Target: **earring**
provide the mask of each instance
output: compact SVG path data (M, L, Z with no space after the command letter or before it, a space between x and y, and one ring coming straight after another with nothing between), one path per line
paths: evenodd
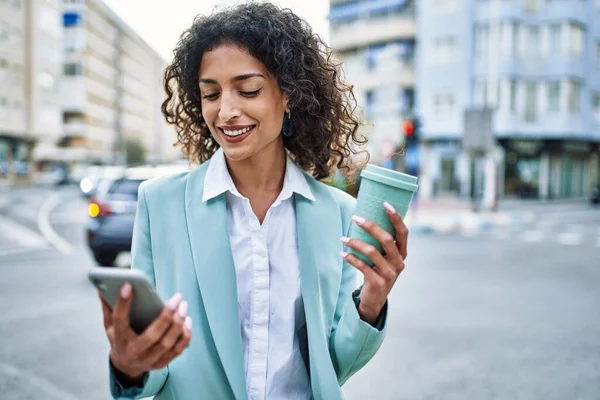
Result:
M283 135L287 137L290 137L292 134L290 130L291 111L288 111L285 115L284 117L282 131Z

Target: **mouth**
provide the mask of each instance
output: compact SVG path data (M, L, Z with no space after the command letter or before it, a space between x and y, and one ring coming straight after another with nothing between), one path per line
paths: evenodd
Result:
M218 128L225 140L230 143L237 143L242 141L252 133L257 125L252 125L239 129L231 130L220 127Z

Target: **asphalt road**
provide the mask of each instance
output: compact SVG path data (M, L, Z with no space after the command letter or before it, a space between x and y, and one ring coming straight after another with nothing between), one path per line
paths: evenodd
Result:
M372 361L343 387L347 399L545 399L600 399L600 267L599 222L600 210L581 210L575 227L570 215L550 207L546 216L542 210L537 220L545 222L527 228L522 232L494 232L474 237L423 235L410 237L407 265L390 298L388 334L382 348ZM9 199L6 193L0 195L0 400L109 399L107 381L108 344L102 328L100 308L93 287L87 282L86 273L94 264L84 242L85 202L69 190L26 189ZM560 240L560 234L577 233L580 240ZM534 235L525 233L532 230L545 232Z

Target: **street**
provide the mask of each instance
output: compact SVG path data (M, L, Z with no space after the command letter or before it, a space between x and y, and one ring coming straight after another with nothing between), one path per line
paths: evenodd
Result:
M383 345L373 360L343 387L348 400L369 399L507 399L568 399L597 400L600 393L600 208L592 209L588 204L535 206L535 220L523 226L492 229L480 234L416 234L410 236L407 266L393 290L390 300L388 333ZM48 400L109 399L107 377L108 343L103 330L101 312L95 291L85 276L94 263L85 244L86 203L74 188L24 188L0 194L0 398L4 400L44 399Z

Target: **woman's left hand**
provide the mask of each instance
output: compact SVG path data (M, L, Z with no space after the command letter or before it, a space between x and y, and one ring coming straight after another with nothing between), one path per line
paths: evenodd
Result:
M386 212L396 231L395 238L375 223L357 216L352 217L356 224L378 240L382 246L384 254L380 253L375 247L360 240L343 237L341 239L346 246L363 254L374 263L372 267L352 254L342 252L341 256L350 264L359 270L364 276L364 284L361 290L358 312L361 319L373 325L384 307L388 296L398 277L405 267L404 261L407 256L407 246L408 230L401 217L389 203L385 202L384 205Z

